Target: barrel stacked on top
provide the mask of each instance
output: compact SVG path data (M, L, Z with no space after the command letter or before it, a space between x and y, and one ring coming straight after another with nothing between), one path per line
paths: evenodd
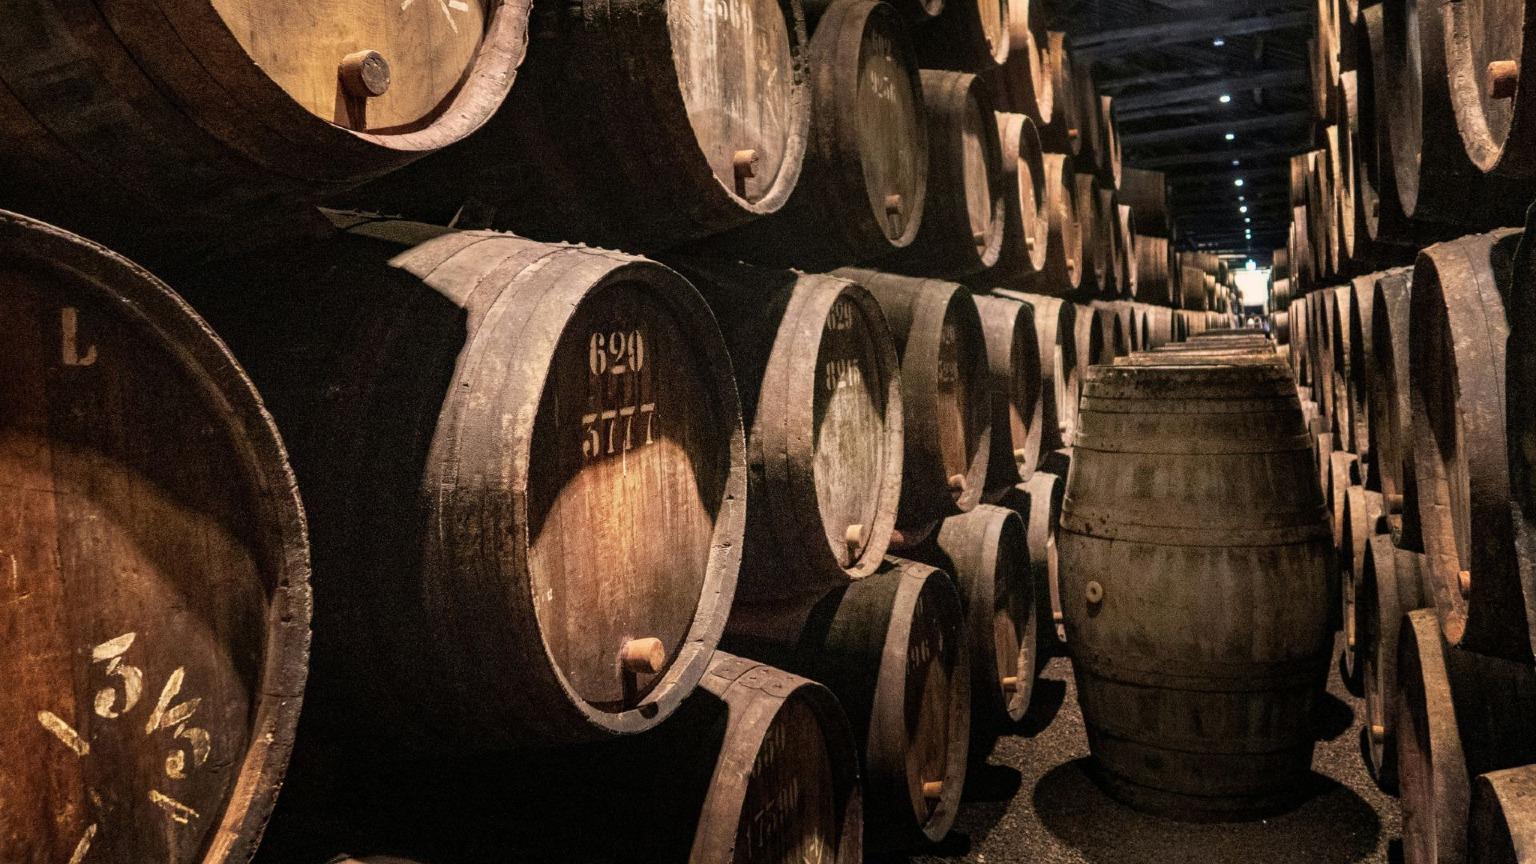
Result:
M26 643L0 656L8 671L2 797L29 803L0 858L207 860L251 854L297 747L265 856L297 861L389 835L410 790L433 790L431 770L377 784L379 765L566 771L573 777L597 764L632 783L585 784L593 807L616 813L657 765L685 764L718 782L666 787L663 814L589 841L626 840L593 857L657 848L712 861L744 831L746 848L858 860L868 819L873 846L942 838L954 818L966 765L1028 707L1040 651L1061 619L1054 546L1067 448L1077 436L1079 369L1216 324L1207 312L1177 313L1163 178L1121 169L1111 108L1033 3L749 0L662 4L406 3L389 15L234 6L72 10L34 0L0 37L0 202L146 259L218 327L219 336L158 280L93 243L21 216L4 216L6 311L26 350L7 355L4 451L25 489L0 540ZM437 810L439 842L537 842L539 809L513 838L468 821L469 806ZM417 221L312 209L317 201L381 210Z

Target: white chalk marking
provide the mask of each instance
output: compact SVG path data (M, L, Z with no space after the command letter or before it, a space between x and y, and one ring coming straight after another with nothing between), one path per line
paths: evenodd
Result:
M90 751L90 746L71 726L56 715L48 711L39 711L37 717L42 726L53 734L67 747L80 757L88 755Z
M88 347L84 354L80 354L78 340L78 310L74 307L61 307L62 346L62 363L67 366L88 367L97 361L97 351L95 346Z
M190 819L200 817L195 810L156 790L151 789L148 794L149 800L166 811L171 819L180 824L188 824Z
M70 859L68 864L81 864L84 860L87 853L88 853L97 830L97 824L93 823L87 828L78 842Z
M99 644L92 648L92 662L100 662L123 655L133 643L137 633L129 632Z

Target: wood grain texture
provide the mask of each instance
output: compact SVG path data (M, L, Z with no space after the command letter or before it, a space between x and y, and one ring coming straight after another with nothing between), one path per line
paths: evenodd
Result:
M405 742L431 750L475 751L597 739L643 731L662 721L693 690L724 625L739 569L747 479L739 404L723 339L703 299L675 272L644 259L580 247L547 245L493 232L468 232L334 214L344 234L283 261L241 261L196 287L201 303L258 377L291 444L313 526L318 590L315 676L326 685L310 716L317 730L365 749ZM619 661L627 641L658 638L665 656L656 672L634 671Z
M975 507L983 493L992 445L992 409L986 340L976 308L967 291L953 283L846 268L834 274L860 283L878 300L895 336L901 368L904 439L904 467L897 526L913 530Z
M401 10L359 10L344 2L315 5L212 3L165 0L83 7L46 0L25 0L0 38L0 124L10 145L0 157L0 200L103 238L142 244L146 233L203 238L369 179L466 137L496 111L507 94L523 56L529 12L527 0L478 0L464 12L448 10L441 0L422 0ZM381 121L357 130L334 122L340 61L355 45L376 40L395 55L394 86L382 99L401 108L374 113ZM445 40L436 37L443 14L455 15L464 30Z
M1324 505L1307 475L1309 452L1293 382L1276 358L1226 365L1179 365L1175 356L1171 365L1097 367L1088 373L1061 524L1061 601L1091 748L1108 791L1135 806L1195 818L1234 818L1242 812L1271 811L1293 802L1310 764L1312 737L1307 720L1322 692L1330 651L1327 538Z
M1035 292L1055 296L1066 296L1075 293L1084 278L1084 259L1086 248L1077 197L1071 157L1048 152L1044 155L1045 177L1049 215L1046 262L1039 275L1029 286Z
M1047 453L1062 447L1075 429L1080 370L1075 341L1077 306L1057 298L997 288L993 293L997 296L1026 303L1031 306L1036 330L1036 346L1039 352L1041 419L1040 457L1042 463Z
M1362 579L1357 594L1360 628L1357 641L1366 706L1363 727L1364 752L1373 778L1384 789L1395 794L1398 787L1398 764L1395 733L1398 695L1397 666L1401 626L1405 615L1417 609L1425 608L1432 602L1422 589L1422 554L1394 548L1390 535L1378 535L1371 538L1366 548Z
M952 278L980 275L997 265L1002 251L1008 191L1003 180L1003 165L991 89L973 74L924 69L921 73L923 98L928 116L928 194L921 227L913 244L882 259L879 266L911 274Z
M0 315L11 338L0 355L0 474L6 478L0 521L0 668L7 682L0 695L0 856L9 861L115 861L238 862L248 860L261 836L289 759L306 678L310 604L305 520L283 446L250 381L206 325L180 298L141 268L86 240L24 217L0 211Z
M741 397L748 444L749 482L747 532L737 596L745 601L801 593L810 588L832 588L871 574L881 566L895 524L902 477L904 448L902 384L894 338L876 299L858 284L833 276L799 274L692 260L676 264L704 295L721 323Z
M965 776L970 728L970 672L960 600L947 574L925 565L893 558L881 572L828 593L813 593L779 603L742 605L733 610L727 640L729 651L759 657L828 685L847 712L862 753L867 848L888 851L942 839L953 825ZM924 783L942 783L938 797L924 796Z
M1536 837L1532 834L1536 825L1536 766L1524 766L1489 773L1475 779L1470 807L1468 850L1469 859L1484 864L1521 864L1536 860Z
M1536 173L1536 107L1532 94L1536 81L1536 8L1524 0L1474 0L1443 5L1439 12L1444 33L1450 100L1464 149L1471 160L1480 170L1510 177L1529 177ZM1503 82L1508 91L1496 91L1490 78L1490 64L1514 62L1513 81Z
M1513 530L1508 504L1510 493L1504 395L1505 348L1509 333L1503 296L1507 292L1518 231L1505 230L1432 246L1421 252L1414 270L1409 303L1409 391L1419 518L1431 587L1447 641L1472 650L1529 661L1532 648L1532 632L1516 561Z
M1372 322L1369 380L1369 445L1374 456L1375 476L1384 495L1398 546L1415 551L1422 550L1421 532L1418 528L1418 507L1413 472L1412 416L1410 412L1408 346L1409 291L1412 275L1411 268L1399 268L1385 273L1377 280L1372 296Z
M990 377L989 391L992 402L992 443L985 489L989 492L1001 492L1029 479L1035 471L1041 453L1042 421L1040 358L1032 307L1018 300L979 295L972 297L979 314L986 344Z
M1009 0L1008 7L1010 42L1009 55L1001 67L990 72L989 76L999 93L1005 110L1026 115L1035 123L1045 126L1052 122L1055 97L1048 60L1042 41L1045 37L1043 28L1037 33L1035 27L1031 26L1027 8L1031 4L1025 0Z
M1046 182L1044 157L1035 123L1023 114L998 112L996 116L1003 159L1003 185L1008 190L1004 232L1004 245L994 281L1003 281L1023 288L1045 266L1050 219L1049 198Z
M1077 94L1076 78L1069 53L1066 48L1066 34L1058 31L1049 31L1042 46L1042 64L1051 79L1053 95L1053 109L1051 118L1040 130L1043 143L1049 151L1075 156L1082 150L1083 138L1079 113L1081 104Z
M728 253L733 258L777 266L824 270L868 260L912 244L926 212L929 162L928 124L914 49L904 21L892 6L869 0L837 0L822 12L809 47L810 127L804 162L798 183L782 209L701 244L707 251Z

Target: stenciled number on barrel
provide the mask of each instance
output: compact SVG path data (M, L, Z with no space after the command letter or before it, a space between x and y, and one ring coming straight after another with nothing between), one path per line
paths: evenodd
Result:
M60 311L61 339L61 363L66 366L86 367L94 364L97 359L97 350L94 345L88 346L82 353L79 343L79 311L74 307L62 307Z
M207 763L212 751L212 738L206 730L187 725L201 704L200 696L177 702L185 679L185 667L177 667L167 678L144 726L146 737L168 730L170 750L164 761L164 773L169 780L186 780L188 767L197 768ZM112 681L97 691L93 699L93 712L102 719L112 721L124 718L143 702L145 676L142 668L125 662L125 657L137 638L137 632L128 632L93 646L90 653L92 667L100 665L102 675ZM37 714L38 722L78 758L89 757L91 745L66 721L53 712L44 709ZM147 791L148 799L163 810L173 822L185 825L201 814L156 787ZM82 864L99 831L99 824L93 823L85 829L69 860L71 864ZM100 799L95 790L88 790L90 798L99 804Z
M589 371L599 403L598 410L582 415L582 452L585 459L593 460L654 443L656 402L642 400L639 373L647 366L646 342L643 330L637 329L593 333L588 340ZM610 391L610 384L620 393L615 407L602 406L603 396ZM636 442L636 418L643 422L643 441Z

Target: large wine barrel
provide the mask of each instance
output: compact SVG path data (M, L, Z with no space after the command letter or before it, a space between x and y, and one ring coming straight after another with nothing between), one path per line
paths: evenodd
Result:
M1041 380L1041 456L1062 446L1070 439L1075 423L1080 371L1076 349L1076 305L1058 298L997 289L993 293L997 296L1029 303L1033 310Z
M723 629L736 584L744 529L747 473L738 399L725 344L704 300L675 272L643 259L581 247L547 245L503 234L334 216L344 234L279 261L243 260L187 286L257 379L290 445L310 520L317 578L312 698L305 709L315 731L365 747L403 741L420 749L485 750L593 740L645 730L663 721L695 686Z
M1007 7L1009 39L1009 54L1002 68L992 74L1000 93L1004 93L1008 111L1024 114L1041 127L1053 121L1054 93L1046 48L1038 42L1045 36L1038 14L1032 14L1033 0L1008 0Z
M0 510L0 628L8 635L0 659L0 794L7 803L0 857L8 861L248 861L271 812L289 758L305 685L310 612L309 559L304 516L283 446L249 379L204 322L160 281L112 252L51 226L0 210L0 316L10 337L0 356L0 466L7 488Z
M1050 78L1053 95L1053 109L1051 118L1041 130L1042 143L1051 151L1075 156L1081 150L1083 137L1080 128L1080 101L1077 95L1074 72L1070 56L1066 48L1066 34L1059 31L1049 31L1042 52L1042 64Z
M1066 482L1057 474L1040 471L1020 489L1027 494L1028 511L1020 516L1026 516L1031 572L1036 598L1037 631L1041 645L1054 651L1057 643L1065 641L1065 629L1062 611L1059 581L1058 532Z
M1328 298L1328 317L1329 344L1325 349L1330 355L1328 364L1332 377L1331 393L1333 402L1331 416L1335 439L1341 448L1356 452L1354 407L1357 403L1350 390L1354 379L1352 368L1352 346L1350 325L1354 295L1351 285L1341 285L1331 291Z
M1403 816L1403 844L1405 864L1465 861L1471 780L1480 774L1536 762L1536 737L1529 720L1536 708L1536 674L1530 665L1472 653L1444 644L1434 611L1426 609L1409 612L1399 633L1398 690L1395 730Z
M1114 97L1106 95L1099 95L1092 90L1099 123L1099 142L1096 151L1100 179L1107 187L1118 189L1122 182L1123 169L1121 143L1113 109Z
M1038 277L1030 284L1037 293L1062 296L1074 293L1083 280L1085 246L1071 157L1056 153L1046 153L1044 157L1045 177L1049 215L1046 262Z
M1060 535L1062 607L1096 774L1110 793L1136 807L1188 817L1233 817L1285 807L1303 793L1313 745L1309 719L1322 690L1332 641L1325 579L1329 561L1324 506L1308 477L1310 455L1293 382L1279 362L1269 359L1235 365L1102 366L1088 371Z
M1396 794L1398 782L1395 724L1397 698L1397 663L1400 626L1406 613L1428 606L1433 601L1423 593L1420 574L1421 554L1394 548L1390 535L1378 534L1367 543L1363 572L1356 599L1358 614L1357 646L1366 705L1363 732L1368 767L1377 783L1386 791Z
M974 298L984 334L990 375L989 388L992 405L990 458L984 488L990 492L1010 489L1033 476L1041 453L1042 419L1040 356L1033 307L1019 300L977 294Z
M970 674L960 599L945 573L915 562L891 558L886 569L827 594L812 594L787 603L739 606L732 611L727 644L733 651L765 659L825 684L834 692L849 715L861 755L867 846L879 850L942 839L954 822L965 777L970 725Z
M881 566L895 521L903 469L903 419L901 384L894 339L876 299L857 284L836 277L754 269L745 266L691 261L677 265L709 301L729 348L747 436L748 491L746 531L737 596L743 599L778 596L817 587L831 588L868 575Z
M916 238L925 210L929 164L927 120L915 54L906 24L894 7L872 0L836 0L823 12L809 46L810 130L800 177L783 208L706 243L709 249L753 262L805 269L828 269L874 258L910 245Z
M1134 215L1128 205L1118 204L1118 193L1106 190L1101 193L1101 202L1113 207L1116 215L1114 241L1115 278L1120 296L1126 298L1140 298L1138 249ZM1155 302L1159 299L1155 295L1149 299Z
M1465 152L1481 171L1514 177L1536 176L1536 96L1531 92L1536 86L1531 70L1536 68L1536 49L1532 45L1532 34L1536 32L1536 9L1523 0L1488 0L1479 4L1446 3L1442 10L1450 101Z
M470 135L500 107L524 54L530 4L524 0L476 0L451 7L422 2L373 11L348 2L308 8L233 0L216 4L155 3L148 9L113 5L82 8L55 0L25 0L7 12L11 24L0 38L0 134L8 143L0 157L0 199L101 239L144 245L145 234L165 235L170 248L185 254L186 237L244 228L252 216L369 179Z
M1517 231L1503 230L1432 246L1420 253L1412 278L1409 319L1410 389L1419 520L1426 557L1428 583L1448 641L1471 650L1530 661L1532 637L1516 561L1513 530L1508 504L1511 492L1505 434L1504 350L1509 333L1502 294L1508 290Z
M368 863L514 861L530 864L614 864L637 860L678 862L821 861L831 864L859 864L863 859L863 806L857 750L848 721L835 696L820 684L753 660L716 651L696 691L665 724L647 734L576 748L429 762L399 757L333 769L308 789L286 789L270 843L262 847L263 860L320 862L339 849L383 849L409 858L367 857ZM289 804L301 793L310 809L301 813ZM601 814L601 830L594 830L593 814ZM643 806L637 806L636 789L644 790Z
M1169 239L1172 225L1168 205L1168 185L1166 176L1163 172L1124 167L1121 171L1121 182L1119 188L1120 203L1130 206L1135 214L1135 222L1141 235Z
M1096 319L1101 329L1101 347L1098 353L1099 361L1103 363L1111 363L1115 358L1128 356L1131 352L1129 336L1130 325L1129 310L1126 305L1116 301L1093 301L1092 306L1096 314ZM1089 355L1094 356L1091 345Z
M1079 289L1085 296L1113 296L1112 286L1113 226L1107 219L1099 197L1100 189L1096 175L1089 173L1076 173L1073 178L1082 247L1082 262Z
M1003 253L997 270L1009 280L1032 276L1046 265L1051 212L1044 158L1035 123L1023 114L999 112L997 118L1004 167L1003 184L1008 193Z
M983 273L997 264L1003 247L1008 195L1012 194L1003 179L1003 164L992 95L985 83L973 74L924 69L921 73L922 91L928 119L928 192L921 226L913 243L882 260L882 266L919 275L961 277Z
M1440 3L1429 0L1409 0L1383 5L1383 40L1389 73L1383 88L1390 104L1388 129L1398 197L1405 215L1413 219L1458 224L1473 230L1523 222L1524 211L1533 195L1533 186L1523 181L1513 181L1481 173L1469 158L1460 136L1453 133L1457 121L1452 103L1445 30L1440 19Z
M1487 773L1474 779L1469 817L1468 859L1479 864L1527 864L1536 860L1536 766L1530 765Z
M1385 533L1383 496L1379 492L1369 491L1362 485L1355 485L1345 489L1342 519L1343 531L1339 551L1339 565L1344 571L1340 579L1342 600L1341 616L1343 640L1342 671L1345 682L1354 690L1362 693L1361 634L1364 629L1361 622L1360 587L1365 578L1370 544L1375 537Z
M1164 305L1174 302L1170 281L1170 248L1168 239L1138 233L1133 241L1137 282L1136 297L1142 301L1155 304ZM1140 221L1135 225L1140 231Z
M1368 369L1370 449L1374 455L1375 475L1399 544L1414 551L1422 548L1418 528L1418 509L1413 480L1412 416L1410 412L1408 344L1409 293L1412 276L1412 268L1399 268L1382 273L1376 283L1373 300L1370 364Z
M920 59L924 68L945 69L970 72L989 71L1005 63L1011 54L1010 0L946 0L937 17L923 25L922 37L918 43Z
M1373 489L1380 489L1376 478L1375 455L1371 449L1370 406L1374 359L1371 355L1373 326L1375 287L1382 273L1354 277L1347 289L1351 294L1348 323L1348 384L1347 397L1350 403L1350 415L1353 428L1352 435L1355 451L1360 458L1363 481Z
M972 763L983 758L1006 723L1022 720L1031 700L1037 664L1036 608L1026 524L1014 509L984 504L971 512L946 519L932 540L913 550L913 557L953 575L965 616L965 633L970 666Z
M992 411L986 338L975 305L961 285L845 267L836 274L864 285L877 298L894 334L901 365L904 463L897 525L917 528L974 507L980 500L990 460Z
M497 227L542 240L587 242L605 246L648 250L716 234L781 209L797 186L807 145L812 101L806 28L800 0L734 0L722 7L711 0L640 0L617 7L603 0L578 0L560 13L534 16L527 60L503 110L465 144L345 197L347 205L469 228Z

